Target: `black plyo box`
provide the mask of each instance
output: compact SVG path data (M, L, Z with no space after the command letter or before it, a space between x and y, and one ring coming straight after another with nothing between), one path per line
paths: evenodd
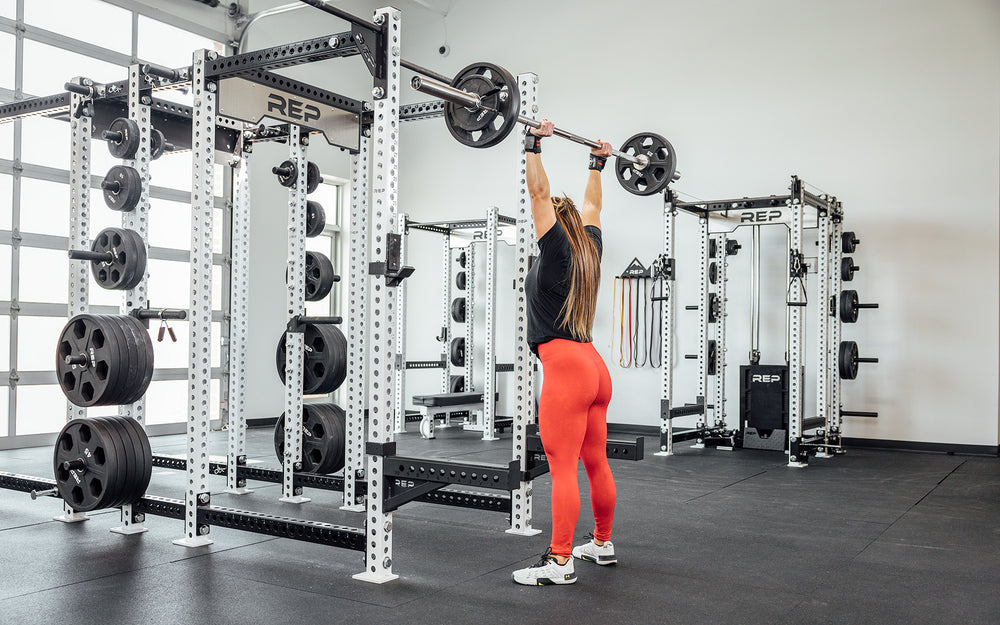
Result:
M740 405L741 423L744 427L752 427L758 430L770 431L777 429L788 429L788 365L745 365L740 367L741 381L741 401Z

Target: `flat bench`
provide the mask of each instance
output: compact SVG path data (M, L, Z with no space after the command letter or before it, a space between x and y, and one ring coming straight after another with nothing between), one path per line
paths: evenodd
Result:
M444 420L438 427L451 427L451 416L461 413L463 417L468 417L462 424L464 429L479 431L483 431L484 392L463 392L413 396L413 403L420 417L420 433L422 438L430 439L435 438L434 432L436 420ZM497 393L495 401L500 399ZM488 437L492 438L494 434L490 433ZM494 430L498 426L495 421Z

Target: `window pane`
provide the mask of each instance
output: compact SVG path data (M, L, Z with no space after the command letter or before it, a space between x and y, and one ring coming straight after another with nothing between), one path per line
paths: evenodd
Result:
M154 199L150 201L149 224L149 245L155 247L162 247L186 250L190 249L191 239L190 225L191 213L190 205L161 199Z
M11 246L7 244L0 244L0 300L10 300L11 272Z
M188 309L190 305L190 295L188 286L190 282L190 270L189 263L151 259L148 263L149 275L148 290L150 306L157 308L177 308Z
M24 43L24 77L23 91L40 97L64 92L63 84L76 76L84 76L103 83L127 79L127 68L57 48L26 39ZM31 2L42 7L47 7L47 2Z
M15 123L12 121L8 121L4 123L0 123L0 158L13 159L13 132Z
M187 400L188 382L184 380L162 380L152 382L149 386L146 393L146 425L183 422L187 419Z
M69 185L21 177L20 230L23 232L67 236L69 232L69 208L70 198Z
M224 225L225 227L224 216L222 209L216 209L214 214L213 239L213 252L219 254L223 253L223 239L225 235Z
M15 40L13 36L6 33L0 33L0 58L10 60L0 64L0 86L10 90L14 90L15 66L14 60Z
M10 317L6 315L0 315L0 371L4 371L9 370L10 358Z
M9 175L4 175L0 174L0 229L10 230L12 225L12 177Z
M178 342L174 342L169 338L169 333L165 333L163 342L158 341L158 333L162 322L152 319L150 323L150 337L154 344L155 356L154 364L156 369L169 369L176 368L187 369L189 365L189 321L167 321L168 327L174 331ZM220 367L221 350L220 346L221 324L214 321L211 325L211 367Z
M24 16L26 24L32 25L125 54L131 54L131 12L97 0L53 0L41 1L25 1Z
M17 370L22 371L53 371L55 367L55 357L58 338L67 322L66 317L38 317L21 315L18 320L18 339Z
M22 119L22 160L27 163L68 170L70 163L70 125L63 121L37 116Z
M57 432L65 425L67 400L57 385L38 385L32 386L22 385L17 387L17 405L16 434L20 435Z
M52 250L22 246L20 250L19 300L25 302L43 302L68 303L68 258L65 250Z
M9 389L6 387L0 387L0 436L7 436L9 433L8 429L9 405Z
M0 0L0 15L8 17L12 19L16 18L16 0Z
M176 153L166 153L154 163L151 164L151 185L161 187L186 191L190 191L192 174L191 153L189 151Z
M140 15L138 21L138 55L141 59L174 68L191 65L192 55L195 49L206 49L213 50L220 54L225 52L223 45L206 38Z

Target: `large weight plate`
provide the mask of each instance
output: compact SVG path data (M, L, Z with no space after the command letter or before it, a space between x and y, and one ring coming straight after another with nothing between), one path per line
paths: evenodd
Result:
M344 411L332 404L304 404L302 424L302 472L326 474L339 470L344 464ZM275 451L279 461L284 462L285 414L281 414L277 420L273 435ZM340 411L339 421L336 413L330 406Z
M323 180L319 166L310 160L307 164L307 185L306 192L309 193L316 191Z
M105 507L113 507L121 505L123 499L133 475L138 472L138 468L135 464L136 460L135 453L130 440L126 441L124 433L120 424L113 421L113 417L92 417L91 421L93 425L104 428L104 436L115 446L118 460L117 467L114 473L116 477L114 489L109 494L109 501L105 502Z
M858 372L858 350L857 343L853 341L842 341L839 348L839 371L841 379L856 379Z
M126 393L122 397L122 403L133 403L142 397L145 393L151 380L154 367L154 352L151 339L145 326L141 321L130 316L120 316L115 318L122 328L123 332L129 336L130 356L136 361L136 374Z
M855 252L857 244L861 242L857 237L855 232L851 231L846 231L841 234L842 248L842 252L845 254L850 254Z
M114 132L120 132L123 136L121 141L117 141L107 140L108 149L112 156L121 159L133 159L139 147L139 128L136 122L130 119L120 117L113 120L109 126L108 130Z
M122 165L115 165L106 173L105 180L118 183L118 190L114 191L106 189L103 190L103 197L108 208L118 211L129 212L135 209L141 199L142 187L142 180L138 171L134 168Z
M320 301L329 294L334 282L334 273L332 263L328 257L318 252L306 252L305 257L305 301Z
M461 290L465 290L467 285L467 276L465 271L459 271L456 275L456 285L457 289Z
M517 123L520 101L520 94L513 76L500 66L488 63L476 63L468 66L460 71L452 81L452 86L480 96L482 108L470 108L448 102L445 107L445 121L450 133L462 144L476 148L487 148L498 144L510 134Z
M858 319L859 307L858 309L859 300L857 291L848 289L841 291L839 302L840 308L839 312L841 321L845 323L855 323Z
M451 375L449 383L449 393L460 393L464 392L465 386L465 381L464 376L458 375Z
M454 321L460 323L465 323L466 319L466 299L463 297L454 299L451 306L451 316Z
M310 238L318 236L323 233L326 223L326 218L325 211L320 203L312 200L307 200L307 206L306 229L306 237Z
M117 383L119 371L116 365L118 356L117 345L112 345L99 321L93 315L79 315L72 318L63 329L57 342L56 365L57 379L63 392L71 403L78 406L104 405L99 403ZM89 361L84 365L69 365L64 361L67 356L85 355Z
M118 477L114 473L118 465L117 448L103 435L104 429L94 425L90 419L73 419L64 426L57 437L53 458L54 475L60 496L68 505L78 512L87 512L105 507L115 493L109 491ZM80 469L67 470L62 466L65 461L83 460L85 466Z
M620 157L616 159L615 167L616 175L622 187L628 192L642 196L652 195L664 190L672 180L676 169L676 154L670 142L660 135L653 133L639 133L628 139L619 150L631 156L645 155L649 160L648 164L642 168Z
M465 366L465 337L457 337L452 340L450 347L450 360L453 365L459 367Z
M331 435L327 444L328 454L328 463L325 468L328 473L339 471L344 467L345 459L346 417L346 413L339 405L332 403L318 404L317 409L326 414Z
M327 324L312 324L305 326L304 339L303 394L323 394L332 392L341 386L346 378L347 370L347 341L340 329L335 326ZM286 346L286 336L284 332L280 337L276 354L276 362L279 378L285 383Z
M109 315L94 315L98 318L109 339L117 346L117 357L113 364L118 373L119 382L100 405L116 405L127 403L125 400L130 393L130 388L135 382L138 371L138 364L132 356L132 349L118 319Z
M135 480L131 485L131 490L124 495L123 503L129 504L138 501L145 493L151 478L152 466L152 453L148 438L142 426L134 419L121 417L126 429L130 433L132 442L137 454L139 470Z

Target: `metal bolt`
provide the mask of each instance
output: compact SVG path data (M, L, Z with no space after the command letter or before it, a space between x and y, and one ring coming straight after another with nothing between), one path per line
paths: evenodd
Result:
M339 38L335 36L330 38L328 44L330 48L337 48L339 45Z
M209 60L215 60L218 58L218 54L214 51L209 51L207 56Z
M532 83L534 84L538 84L539 80L537 76L536 74L536 76L532 76Z
M391 558L387 557L386 557L383 562L383 568L387 569L391 568L392 564L392 562Z
M210 498L208 494L206 493L202 493L198 495L197 499L199 504L205 505L209 503L210 502Z
M532 111L533 113L537 113L539 109L537 105L532 105Z
M384 532L389 533L387 532L391 532L392 528L392 522L388 520L384 522Z
M366 137L370 137L371 135L371 128L369 127L365 127L362 131L362 135Z
M379 14L374 17L374 23L378 25L382 25L384 23L385 19L385 15L383 14Z
M202 102L200 98L195 98L193 102L193 106L196 107L197 107L201 106Z
M391 51L392 56L396 57L400 56L400 50L398 46L392 46Z
M364 100L363 105L363 110L368 111L372 110L372 106L370 102Z
M217 91L217 84L213 82L206 84L206 87L209 92L213 92L213 93Z
M145 105L150 105L152 101L151 97L147 95L145 95L140 98L141 103Z
M136 523L143 523L145 519L145 515L141 513L137 513L133 515L133 522Z
M359 43L363 43L364 42L364 38L362 33L356 33L354 36L354 40Z
M210 530L210 529L209 525L205 524L199 525L197 534L201 535L205 535L209 534Z
M252 139L254 136L254 132L249 130L243 131L243 135L244 139Z
M309 138L307 135L303 135L302 137L301 135L300 141L301 145L309 145Z
M294 495L299 496L297 495L302 495L304 489L300 486L298 486L293 489Z
M237 487L240 488L245 488L247 483L248 482L244 479L241 479L237 480Z
M795 455L791 455L790 457L790 461L797 461L797 456Z
M301 471L303 466L301 462L294 463L293 468L293 469L297 471Z
M88 78L84 78L81 83L85 86L93 86L93 80Z
M372 89L372 94L374 98L379 99L383 98L385 94L383 87L376 87Z
M235 168L240 166L241 162L241 158L233 158L229 161L228 165L232 168ZM241 464L239 460L237 460L237 464Z

